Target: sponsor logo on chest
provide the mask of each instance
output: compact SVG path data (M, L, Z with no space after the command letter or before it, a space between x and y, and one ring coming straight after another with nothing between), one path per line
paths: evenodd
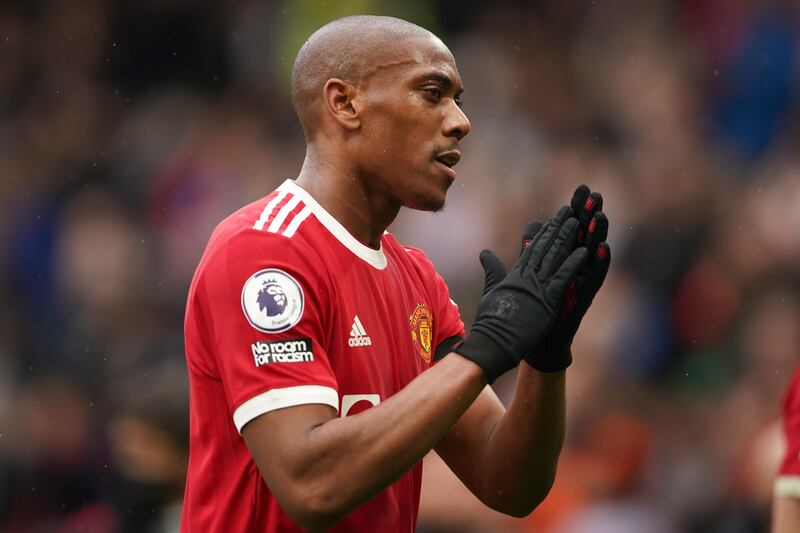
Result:
M367 346L371 346L372 342L371 338L368 335L359 317L355 315L349 334L348 345L353 348Z

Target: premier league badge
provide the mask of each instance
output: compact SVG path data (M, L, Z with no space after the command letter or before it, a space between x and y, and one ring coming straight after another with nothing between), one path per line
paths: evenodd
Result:
M266 333L277 333L287 330L298 323L303 314L304 298L302 290L298 282L290 275L280 269L265 269L254 274L247 280L242 291L242 308L247 319L254 328Z

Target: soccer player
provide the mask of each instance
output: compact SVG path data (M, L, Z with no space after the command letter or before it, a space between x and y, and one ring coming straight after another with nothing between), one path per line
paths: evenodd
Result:
M795 533L800 530L800 368L795 373L785 394L782 405L783 417L783 427L787 445L785 454L775 483L774 492L772 527L772 533Z
M534 226L519 259L510 273L490 251L480 254L487 280L473 327L468 334L446 286L422 251L399 244L386 230L403 206L432 212L442 208L460 156L459 142L471 128L459 105L462 86L451 52L429 31L395 18L358 16L335 20L315 32L300 49L292 73L292 99L306 136L307 154L298 177L225 219L213 233L193 279L188 296L185 333L191 400L190 458L182 520L182 532L279 531L414 531L417 516L423 456L434 447L465 485L488 506L513 516L525 516L546 496L552 484L564 432L564 369L571 363L570 343L608 268L607 222L600 211L600 196L584 187L547 224ZM520 365L514 400L507 412L487 384Z

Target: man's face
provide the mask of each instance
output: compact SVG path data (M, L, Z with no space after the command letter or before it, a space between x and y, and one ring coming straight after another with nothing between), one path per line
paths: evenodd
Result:
M455 179L455 171L451 168L460 158L459 142L469 131L471 125L459 106L462 84L451 53L437 38L415 37L398 42L385 55L385 60L359 89L361 126L358 158L362 172L370 176L370 184L374 189L398 201L404 206L424 210L436 211L444 206L447 190Z

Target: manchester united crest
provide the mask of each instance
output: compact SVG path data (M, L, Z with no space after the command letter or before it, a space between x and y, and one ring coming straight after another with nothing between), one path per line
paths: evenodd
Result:
M426 304L420 302L416 307L410 316L411 334L415 349L420 358L427 363L431 363L433 328L433 318L430 310Z

